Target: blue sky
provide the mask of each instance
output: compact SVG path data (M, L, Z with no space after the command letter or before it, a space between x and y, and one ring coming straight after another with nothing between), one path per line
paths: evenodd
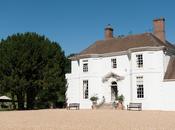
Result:
M146 32L150 32L152 29L152 19L160 17L165 17L166 21L166 37L170 42L175 43L175 4L174 0L1 0L0 15L1 16L0 23L0 39L5 38L9 35L19 32L36 32L40 34L45 35L51 40L59 43L67 55L71 53L77 53L84 49L97 40L104 39L104 26L110 23L113 26L115 35L127 35L131 32L135 34Z

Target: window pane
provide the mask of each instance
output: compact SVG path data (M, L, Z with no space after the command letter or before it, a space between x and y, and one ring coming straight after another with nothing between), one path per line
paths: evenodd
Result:
M83 66L83 72L88 72L88 63L84 63Z
M143 66L143 55L142 54L138 54L137 56L136 54L136 58L137 66L138 68L142 68Z
M144 98L144 93L143 80L143 76L140 76L136 77L137 91L137 98Z
M83 80L83 97L84 99L88 99L88 80Z
M115 59L111 59L111 64L112 68L117 68L117 60Z

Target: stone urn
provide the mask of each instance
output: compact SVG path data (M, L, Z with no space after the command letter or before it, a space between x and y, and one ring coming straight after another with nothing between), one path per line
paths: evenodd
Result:
M124 102L124 97L125 96L121 95L117 97L118 102L117 105L117 109L119 110L123 110L124 109L123 100Z
M96 109L97 101L92 101L92 109Z
M120 100L117 104L117 110L124 110L124 106L122 101L121 103Z
M98 97L94 96L89 99L92 101L92 109L95 109L97 104Z

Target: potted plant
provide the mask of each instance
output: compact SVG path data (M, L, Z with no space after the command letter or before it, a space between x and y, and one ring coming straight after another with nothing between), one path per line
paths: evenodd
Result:
M118 101L117 105L117 109L119 109L123 110L124 108L123 104L124 98L124 96L122 94L120 95L115 99Z
M98 97L97 96L93 96L89 99L92 101L92 109L94 109L96 104L97 104Z

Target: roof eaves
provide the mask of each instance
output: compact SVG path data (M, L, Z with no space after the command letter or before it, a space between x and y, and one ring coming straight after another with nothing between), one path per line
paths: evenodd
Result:
M111 56L122 55L134 52L143 51L149 51L147 50L151 51L155 51L162 50L166 47L162 46L157 47L149 46L145 46L143 47L129 48L129 49L125 51L113 52L101 54L80 54L70 58L72 59L70 60L76 60L84 58L90 58L94 57L92 58L101 57L107 57Z

